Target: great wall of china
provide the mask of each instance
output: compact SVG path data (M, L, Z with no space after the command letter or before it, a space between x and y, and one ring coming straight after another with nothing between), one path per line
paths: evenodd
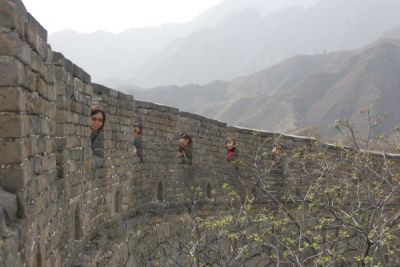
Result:
M47 42L47 32L26 10L22 2L18 0L0 0L0 266L154 266L156 240L164 238L178 229L177 216L187 210L187 202L192 198L192 187L204 189L203 210L205 216L212 215L215 210L224 208L225 196L221 188L223 184L232 182L229 171L231 167L224 159L226 136L233 136L239 141L241 153L251 155L261 140L266 144L265 153L269 153L277 137L284 144L287 151L306 146L311 150L317 140L231 127L223 123L180 111L174 108L136 100L132 96L92 83L89 75L58 52L53 52ZM107 121L97 146L92 152L88 122L92 106L98 106L107 113ZM193 137L193 161L191 165L179 164L175 157L177 149L177 138L181 132L186 132ZM132 127L136 121L143 125L143 163L134 154L130 142ZM271 177L271 186L276 196L296 178L280 175ZM257 194L250 186L243 184L240 188L243 194ZM328 153L340 153L339 149L326 145ZM260 205L268 205L268 201L259 198ZM266 160L265 165L271 164L270 160Z

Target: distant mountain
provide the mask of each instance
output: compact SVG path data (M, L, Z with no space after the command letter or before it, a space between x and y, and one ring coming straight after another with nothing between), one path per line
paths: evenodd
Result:
M56 33L49 36L49 41L53 49L61 52L66 56L82 67L91 74L94 81L103 82L111 86L115 86L125 84L139 84L143 85L143 80L140 76L148 76L142 67L150 65L162 50L179 38L183 38L194 32L215 26L232 14L249 8L256 9L261 13L266 15L291 6L300 5L308 6L317 0L225 0L218 5L205 11L192 21L188 23L176 24L167 24L159 27L139 28L133 28L127 31L117 34L105 32L98 32L87 34L80 34L69 30Z
M55 50L59 50L90 73L94 81L101 82L113 87L128 85L147 87L192 84L206 84L215 80L228 80L264 69L295 55L302 54L316 54L342 50L357 49L371 42L390 30L400 27L400 0L318 0L284 0L226 0L206 11L190 23L165 25L160 27L134 29L118 34L99 32L91 34L79 34L69 31L57 33L50 36L50 42Z
M119 34L115 34L107 32L98 32L87 34L80 34L73 31L64 31L53 34L49 36L49 41L52 46L53 50L60 51L67 57L90 73L93 81L100 81L109 79L109 85L117 85L122 81L128 80L128 77L133 77L148 60L175 39L189 33L190 29L183 24L170 24L159 27L137 29L132 29ZM129 83L135 83L135 79L129 79Z
M197 31L183 38L176 40L170 44L152 59L148 61L136 75L136 85L148 87L160 85L183 85L189 83L204 84L213 80L220 79L224 80L231 79L239 75L245 75L265 68L297 54L314 54L326 51L335 51L359 48L375 40L384 33L400 25L400 0L321 0L315 5L306 9L301 7L286 9L264 17L255 9L247 9L230 15L214 27Z
M164 87L145 91L134 88L124 88L139 98L178 107L185 110L227 122L231 124L280 132L291 132L306 133L310 131L324 137L334 137L338 133L331 126L337 118L360 118L360 110L372 105L374 113L379 114L390 113L388 119L377 131L392 132L394 125L400 124L400 113L398 107L400 100L400 41L392 39L382 39L360 50L330 53L311 56L297 56L283 62L258 73L236 79L230 82L214 82L205 86L191 85L180 87Z

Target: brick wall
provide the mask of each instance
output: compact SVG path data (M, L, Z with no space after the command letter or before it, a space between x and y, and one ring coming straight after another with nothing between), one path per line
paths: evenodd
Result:
M20 0L0 0L0 266L154 266L157 257L154 253L155 240L180 229L175 216L186 211L195 191L200 190L206 207L203 211L205 217L227 208L222 187L224 183L230 184L243 195L258 195L251 185L237 182L236 175L247 176L255 175L250 167L242 166L239 174L232 172L232 165L226 162L224 157L226 137L233 136L237 140L241 158L245 161L259 157L260 169L271 167L270 151L275 140L283 143L288 154L299 148L317 149L316 140L232 127L223 123L192 114L181 112L174 108L136 100L131 96L90 82L90 76L59 53L53 52L48 44L46 31L26 10ZM272 176L268 180L272 192L277 198L283 193L288 183L312 183L312 178L297 174L294 167L294 172ZM105 126L93 151L90 147L90 131L88 123L92 106L103 109L107 115ZM192 164L183 164L176 158L179 134L184 132L192 136ZM143 126L143 163L134 155L131 143L133 126L136 122ZM333 161L341 149L326 145L326 152L331 154ZM268 200L259 198L260 205L268 205ZM398 163L400 157L392 156Z

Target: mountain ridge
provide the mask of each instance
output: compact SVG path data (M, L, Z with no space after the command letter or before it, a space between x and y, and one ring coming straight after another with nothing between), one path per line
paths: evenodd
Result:
M227 122L233 125L283 132L293 132L306 127L315 127L324 137L333 138L338 133L331 126L338 117L360 119L360 110L373 105L375 114L391 113L390 117L382 126L380 130L387 132L392 131L394 126L400 122L400 114L396 111L400 98L400 76L400 40L394 39L381 39L359 50L338 52L310 56L302 55L291 58L262 71L227 82L220 81L211 83L204 86L192 85L181 87L162 87L146 91L129 88L123 88L128 92L132 93L138 98L178 107L180 109ZM361 128L366 127L365 123L360 122Z
M63 53L92 74L93 80L114 87L129 84L145 87L150 87L173 84L180 85L191 83L205 84L214 80L229 80L241 75L246 75L263 69L297 54L311 54L359 48L378 38L383 33L400 26L400 2L395 0L385 0L384 4L377 0L340 0L336 1L326 0L287 0L283 1L261 0L225 0L220 4L204 12L191 22L186 24L170 24L153 28L129 30L121 34L112 35L105 41L106 33L100 33L99 39L94 35L79 35L72 38L64 38L60 34L50 35L49 39L53 47Z

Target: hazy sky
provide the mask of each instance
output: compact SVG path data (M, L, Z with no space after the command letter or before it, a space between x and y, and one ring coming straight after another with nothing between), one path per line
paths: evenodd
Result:
M221 0L111 0L23 0L28 11L51 33L66 29L71 29L80 32L93 32L99 30L111 31L117 33L133 27L157 26L165 23L174 22L185 22L189 21L198 15L203 11L223 1Z

